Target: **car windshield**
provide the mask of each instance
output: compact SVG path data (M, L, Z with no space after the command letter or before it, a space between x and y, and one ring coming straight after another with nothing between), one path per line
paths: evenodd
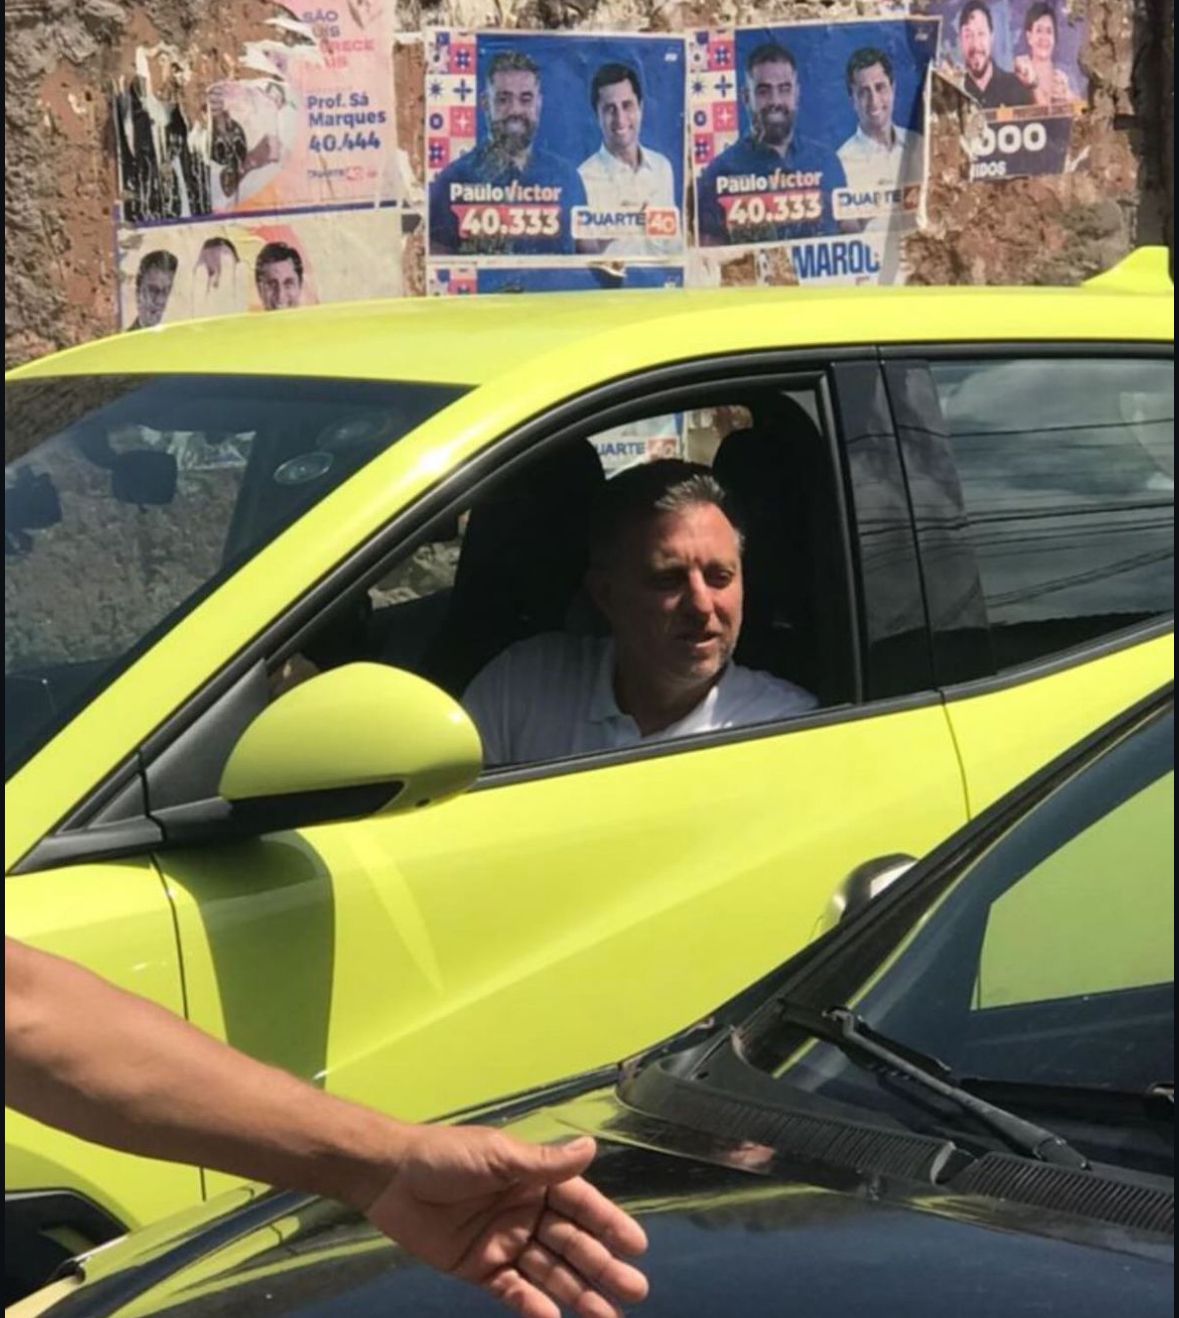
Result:
M421 383L176 375L144 377L71 377L8 383L5 392L5 771L6 779L175 622L280 532L365 464L465 391L455 387Z
M971 863L914 923L910 912L892 937L853 940L802 982L793 1000L821 1010L847 1005L878 1034L945 1064L959 1083L1011 1108L1029 1109L1093 1157L1168 1173L1172 1164L1170 1105L1173 1079L1173 704L1169 706L1043 799ZM749 1018L741 1031L744 1057L789 1087L887 1114L929 1133L956 1126L949 1108L898 1077L860 1065L834 1044L814 1039L790 1019L791 986Z

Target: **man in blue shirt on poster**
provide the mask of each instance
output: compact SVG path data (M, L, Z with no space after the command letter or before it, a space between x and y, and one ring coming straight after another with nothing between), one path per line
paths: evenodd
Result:
M567 161L535 145L542 105L540 71L534 60L520 51L502 51L491 60L483 103L490 132L487 140L450 164L432 184L430 196L430 251L432 255L516 255L571 254L574 249L570 225L571 208L585 204L584 191L577 170Z
M797 60L790 50L776 42L765 42L753 50L747 61L743 92L752 130L720 154L702 174L698 187L699 234L702 245L727 245L821 236L838 232L831 208L831 191L847 186L844 171L835 151L795 133L800 91Z

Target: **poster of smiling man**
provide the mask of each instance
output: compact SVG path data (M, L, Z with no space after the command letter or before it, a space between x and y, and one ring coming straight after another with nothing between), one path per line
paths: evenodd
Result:
M684 249L684 45L681 37L435 30L427 34L426 92L429 256L480 260L527 257L567 257L580 264L593 257L650 263L679 260Z
M810 23L693 32L690 37L691 154L696 183L698 244L706 248L806 241L807 264L840 273L878 278L882 273L880 234L915 226L922 212L927 158L925 135L930 67L937 53L938 19L899 19L828 24ZM856 241L849 236L870 233L874 239Z
M946 0L936 7L943 17L943 58L937 70L981 107L984 123L968 140L971 179L982 181L1070 172L1079 163L1070 158L1073 119L1082 111L1088 86L1078 60L1086 35L1086 22L1069 17L1064 5L1051 0Z

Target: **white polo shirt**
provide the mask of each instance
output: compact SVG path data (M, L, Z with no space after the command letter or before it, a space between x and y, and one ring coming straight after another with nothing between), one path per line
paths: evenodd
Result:
M661 154L640 146L638 168L634 168L608 151L604 145L577 168L585 191L587 207L594 212L639 211L645 208L680 208L675 196L674 174L670 161ZM607 244L606 255L664 255L682 248L682 241L659 240L637 237L633 239L615 239Z
M805 713L819 703L812 694L782 679L731 664L697 707L677 723L643 738L634 720L619 709L614 694L614 644L608 638L549 633L518 642L492 660L469 685L461 701L481 732L487 766L538 763L574 755L618 749L721 729L780 720Z
M886 145L867 135L860 128L838 148L837 154L844 169L848 188L854 191L869 191L881 188L894 188L922 182L924 161L923 135L894 126L892 144Z

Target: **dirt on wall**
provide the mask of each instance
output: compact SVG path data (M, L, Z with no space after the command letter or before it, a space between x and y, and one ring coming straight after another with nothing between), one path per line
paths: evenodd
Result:
M137 52L147 51L156 93L173 96L189 114L199 114L209 83L236 74L246 42L276 36L268 21L282 11L265 0L6 0L6 366L109 333L115 328L116 278L112 214L116 199L115 148L109 89L135 70ZM1173 218L1173 0L1073 0L1068 9L1088 17L1089 35L1081 62L1090 79L1090 110L1077 129L1089 152L1086 169L1060 177L970 185L962 140L974 110L956 91L934 79L928 229L908 239L907 259L916 282L1076 282L1112 264L1137 243L1166 241ZM696 25L826 19L879 14L881 4L852 0L399 0L398 23L407 34L429 25L673 31ZM421 50L409 45L398 53L396 66L402 122L411 122ZM406 291L421 292L420 281L410 276Z

